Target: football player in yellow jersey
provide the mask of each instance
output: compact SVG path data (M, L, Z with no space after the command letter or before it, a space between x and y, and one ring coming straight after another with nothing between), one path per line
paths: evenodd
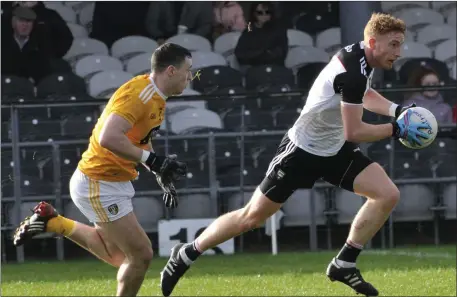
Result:
M94 227L62 217L50 204L41 201L34 209L34 214L23 221L14 233L14 243L17 247L38 234L45 232L52 232L63 235L81 246L102 260L120 269L117 275L117 296L134 296L138 293L153 255L151 242L138 222L133 210L131 199L135 195L131 181L137 176L136 165L141 163L151 171L164 191L164 201L167 207L177 207L177 198L173 183L187 172L185 164L177 160L175 155L167 156L159 156L154 153L150 144L150 138L163 122L167 96L181 94L192 78L191 68L192 64L191 54L187 49L175 44L167 43L156 49L151 57L151 74L134 77L123 85L113 94L93 130L88 148L84 153L70 181L70 194L74 203L89 220L94 223Z

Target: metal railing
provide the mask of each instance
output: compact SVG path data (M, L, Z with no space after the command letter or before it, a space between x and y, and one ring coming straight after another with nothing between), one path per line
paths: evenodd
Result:
M13 195L9 197L2 196L2 203L14 203L13 210L15 220L12 225L2 224L2 231L10 231L18 225L21 219L21 203L29 201L37 201L41 200L54 201L54 205L59 212L63 210L64 201L70 199L69 195L62 193L61 172L61 147L65 145L79 145L88 143L88 137L83 139L44 141L21 141L20 120L21 111L29 109L67 107L74 108L78 106L98 106L106 102L98 101L56 103L57 102L26 104L2 104L2 116L5 109L9 109L10 114L11 132L10 142L1 143L2 153L4 149L11 149L12 153L13 169L13 177L6 178L2 172L2 191L4 186L4 180L13 184ZM211 203L216 203L219 193L240 193L242 198L245 191L253 191L256 186L252 185L247 186L242 173L246 169L245 155L245 147L246 139L257 136L265 136L278 137L277 144L286 130L268 131L245 131L244 114L246 108L242 101L257 99L265 96L276 97L281 101L281 97L293 97L297 100L303 100L305 92L274 93L266 94L254 93L235 96L240 105L241 132L216 132L187 135L170 135L167 130L164 135L155 138L164 142L165 154L174 149L169 146L169 141L188 139L194 140L199 139L208 139L208 154L206 160L208 167L209 186L197 188L178 188L178 194L208 193ZM21 169L21 148L51 147L51 152L53 179L53 193L49 195L38 194L25 197L22 192L22 178L24 173ZM240 138L239 170L239 184L235 186L220 186L217 177L218 166L215 154L216 150L215 144L216 139ZM457 182L456 176L407 179L396 179L394 170L395 158L394 149L389 149L389 174L397 185L416 183L425 184L434 184L438 185ZM315 198L312 193L310 205L311 210L310 241L310 248L313 250L317 248L317 229L315 217ZM385 228L382 229L382 247L393 247L394 243L393 236L394 232L392 216L388 224L389 232L388 245L385 236ZM161 195L161 190L138 190L135 196L140 197L157 196ZM62 238L56 241L57 247L57 258L61 261L64 257L64 250ZM325 210L325 214L329 219L339 213L333 206ZM17 260L21 263L24 259L23 247L16 248ZM193 100L217 100L211 96L192 96L187 98ZM438 226L438 220L435 220L435 243L439 243ZM386 93L413 90L410 88L401 90L385 89L379 91ZM318 183L311 193L317 189L330 187L325 183ZM444 209L438 202L432 211L438 213ZM164 208L165 218L169 218L173 215ZM446 128L455 129L455 124L439 126ZM455 90L456 87L445 86L442 90ZM218 100L223 100L234 96L219 96ZM391 147L395 148L395 141L391 138L390 143ZM329 236L328 241L331 248L331 240ZM184 97L178 100L187 100ZM327 228L331 228L330 222Z

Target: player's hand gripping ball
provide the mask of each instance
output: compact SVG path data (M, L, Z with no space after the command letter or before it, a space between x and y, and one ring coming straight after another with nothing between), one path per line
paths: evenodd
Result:
M403 131L404 137L400 137L399 141L405 146L412 149L422 149L432 144L436 137L438 130L438 124L434 115L428 110L422 107L412 107L402 112L397 119L397 123L403 127L399 129ZM422 137L421 135L425 136L427 137Z

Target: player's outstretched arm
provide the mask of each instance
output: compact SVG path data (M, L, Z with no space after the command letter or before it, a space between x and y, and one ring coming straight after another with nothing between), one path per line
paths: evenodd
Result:
M375 90L373 89L369 89L363 98L363 104L364 108L370 111L380 115L389 116L397 118L405 109L415 106L415 103L410 106L403 107L403 106L396 104L384 97Z
M366 123L362 122L363 108L364 108L362 104L350 104L342 102L341 107L342 116L344 129L344 135L346 140L352 142L358 143L365 142L373 142L381 140L392 136L394 132L393 125L390 123L377 125L373 125Z

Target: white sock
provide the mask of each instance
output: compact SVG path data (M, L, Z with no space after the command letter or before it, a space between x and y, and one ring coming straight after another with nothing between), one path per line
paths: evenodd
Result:
M340 260L335 258L334 260L334 264L335 264L340 267L343 268L351 268L356 267L356 263L348 262Z

